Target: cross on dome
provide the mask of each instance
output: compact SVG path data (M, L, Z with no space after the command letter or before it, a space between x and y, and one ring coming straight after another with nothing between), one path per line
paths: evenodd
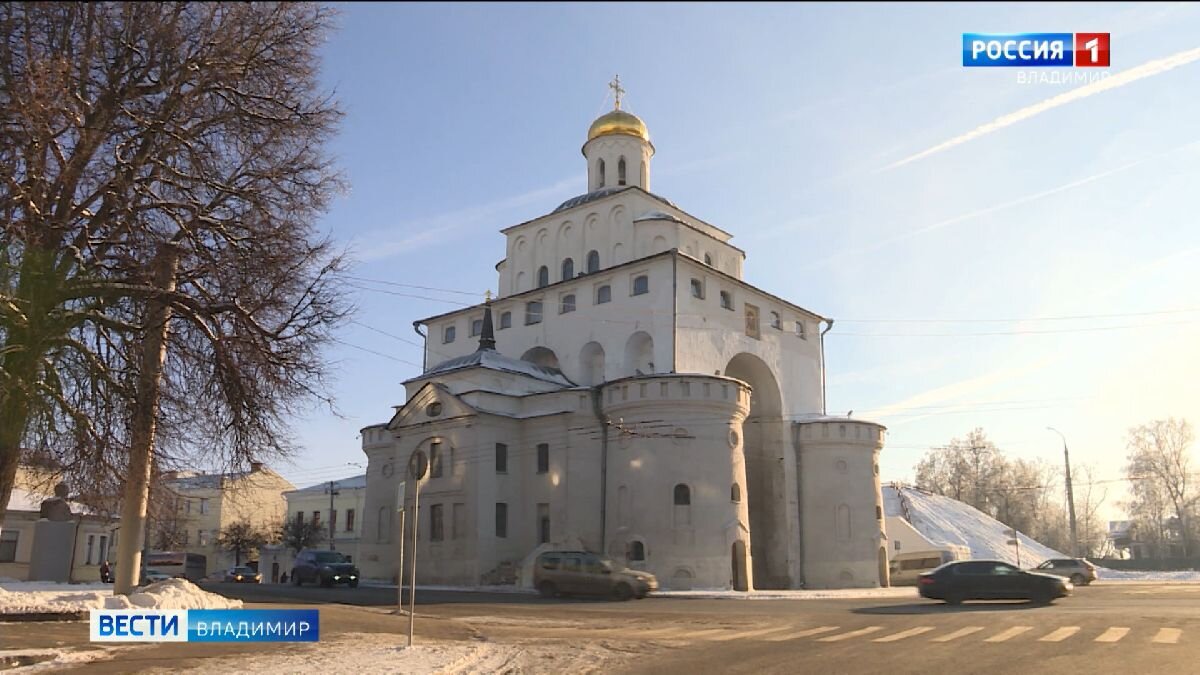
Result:
M614 110L620 110L621 106L621 98L625 91L620 85L619 74L616 74L612 82L610 82L608 86L614 93Z

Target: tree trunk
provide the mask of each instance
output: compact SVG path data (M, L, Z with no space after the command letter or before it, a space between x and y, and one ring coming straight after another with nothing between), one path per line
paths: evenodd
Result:
M166 342L171 314L170 304L165 295L174 291L179 251L173 244L162 245L156 255L153 284L165 294L151 298L148 302L139 376L131 426L128 474L124 488L121 515L121 530L114 594L128 595L139 582L142 549L146 538L145 528L154 443L157 410L161 377L166 354Z

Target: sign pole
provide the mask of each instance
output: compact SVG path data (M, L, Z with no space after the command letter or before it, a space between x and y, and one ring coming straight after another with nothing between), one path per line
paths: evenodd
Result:
M398 486L397 501L397 509L399 516L399 542L397 588L397 606L399 611L403 611L403 582L404 560L405 526L405 493L406 481L401 481Z
M416 574L417 542L417 537L419 526L419 491L420 483L418 479L414 489L414 511L411 554L410 589L409 627L408 640L408 647L412 646L413 640L415 617L415 596Z

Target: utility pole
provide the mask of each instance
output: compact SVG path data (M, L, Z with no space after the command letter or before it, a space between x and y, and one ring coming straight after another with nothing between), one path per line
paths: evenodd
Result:
M329 483L330 505L329 530L330 550L336 550L334 541L335 533L335 520L334 497L340 493L335 490L335 481L330 480Z
M1068 503L1069 519L1072 547L1072 556L1079 556L1079 549L1076 516L1073 495L1073 489L1068 448L1065 436L1062 432L1052 427L1047 427L1047 429L1056 433L1062 438L1065 467L1065 478L1067 499Z

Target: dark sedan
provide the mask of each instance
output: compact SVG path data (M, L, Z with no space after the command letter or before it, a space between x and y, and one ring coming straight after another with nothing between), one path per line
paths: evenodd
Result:
M1024 599L1043 604L1048 604L1058 598L1069 595L1073 587L1070 581L1056 576L1026 571L1002 561L968 560L948 563L918 577L918 590L922 597L944 601L949 604L959 604L966 600L1007 600Z

